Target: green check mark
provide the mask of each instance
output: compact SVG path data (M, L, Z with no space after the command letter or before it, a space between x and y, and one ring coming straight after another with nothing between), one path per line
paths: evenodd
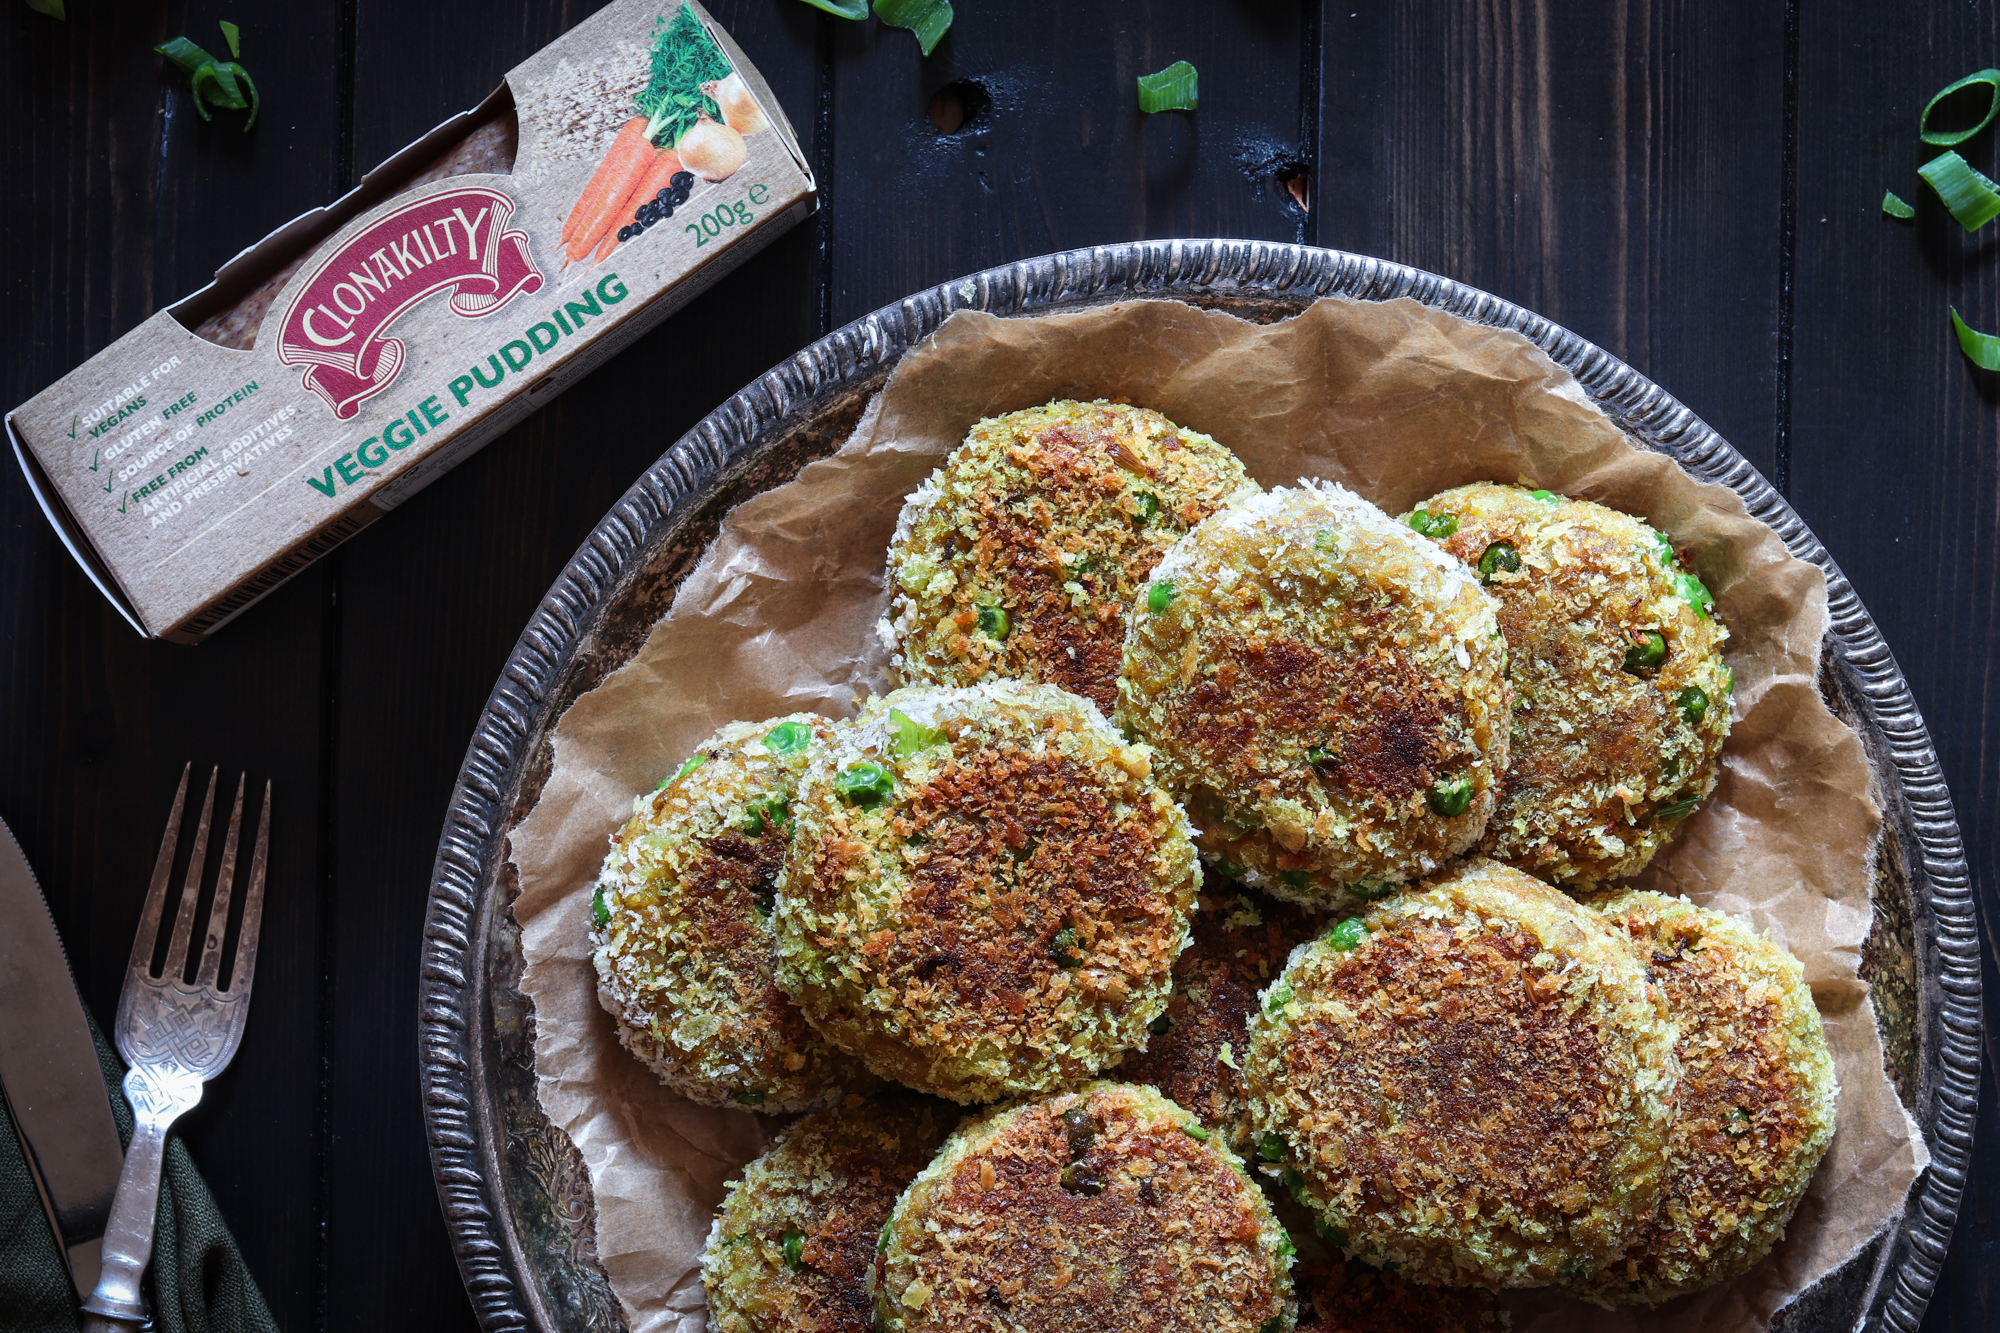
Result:
M126 513L131 493L127 492L121 502L119 512L122 514Z
M99 465L101 449L94 451L93 460L89 470L95 472L99 470Z
M73 416L72 428L69 433L69 438L75 440L77 426L80 421L80 416Z

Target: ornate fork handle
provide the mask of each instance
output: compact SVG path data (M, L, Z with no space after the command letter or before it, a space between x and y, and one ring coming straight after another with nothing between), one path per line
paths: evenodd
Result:
M128 1326L144 1323L147 1313L139 1285L152 1251L166 1133L177 1118L200 1101L203 1083L202 1074L179 1064L133 1065L122 1083L134 1113L135 1124L102 1244L103 1267L96 1287L82 1309L102 1318L85 1320L85 1333L129 1333Z

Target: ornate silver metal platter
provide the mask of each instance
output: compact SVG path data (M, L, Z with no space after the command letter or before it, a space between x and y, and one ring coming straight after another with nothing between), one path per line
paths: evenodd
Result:
M595 1256L589 1183L575 1149L542 1116L533 1087L531 1015L517 988L521 964L505 835L535 804L549 768L548 740L566 707L633 655L731 508L835 450L902 354L961 307L1007 315L1057 312L1138 297L1170 297L1264 323L1288 317L1319 297L1410 298L1475 322L1519 331L1565 368L1638 445L1672 456L1695 477L1731 487L1795 554L1826 571L1832 617L1820 686L1832 709L1863 737L1886 822L1864 963L1896 1088L1928 1140L1934 1164L1913 1186L1903 1217L1778 1316L1786 1330L1916 1332L1946 1251L1969 1163L1979 1070L1980 970L1968 870L1957 824L1926 727L1887 646L1832 558L1781 497L1732 447L1671 396L1602 350L1527 310L1432 274L1371 258L1300 246L1214 240L1137 243L1044 256L942 285L885 308L818 341L736 394L663 454L598 525L525 628L478 723L451 805L430 888L422 980L421 1058L432 1163L462 1272L485 1328L544 1332L619 1329L623 1319Z

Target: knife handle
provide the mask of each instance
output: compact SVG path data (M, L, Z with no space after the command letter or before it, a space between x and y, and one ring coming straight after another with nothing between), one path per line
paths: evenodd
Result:
M85 1318L85 1333L131 1333L131 1328L146 1321L147 1313L140 1284L152 1250L167 1128L172 1119L140 1118L128 1148L102 1246L102 1268L91 1296L82 1308L97 1319Z

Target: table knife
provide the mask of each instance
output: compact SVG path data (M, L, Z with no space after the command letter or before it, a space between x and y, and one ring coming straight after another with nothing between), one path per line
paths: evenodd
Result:
M83 1007L52 919L32 871L4 822L0 822L0 1085L79 1295L88 1295L99 1273L101 1241L124 1157L102 1072Z

